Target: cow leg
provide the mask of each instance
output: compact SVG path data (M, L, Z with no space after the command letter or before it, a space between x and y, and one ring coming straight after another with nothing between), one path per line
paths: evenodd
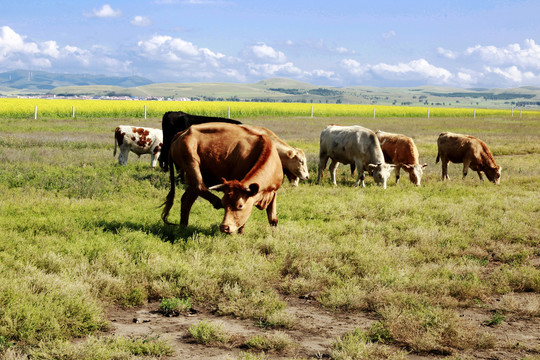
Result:
M323 174L324 169L325 170L327 162L328 162L328 156L320 156L320 160L318 169L318 173L317 184L319 184Z
M192 206L198 196L196 191L195 191L190 187L188 187L184 193L181 198L181 211L180 224L186 227L187 227L189 219L189 214Z
M224 207L223 206L221 199L219 197L208 191L201 191L199 194L200 196L208 201L212 204L215 209L219 209Z
M441 158L442 172L442 179L443 181L449 179L448 172L448 159L444 158Z
M363 162L355 162L355 166L357 171L357 180L354 185L356 187L360 185L363 189L365 186L365 182L364 184L365 176L364 166Z
M329 167L329 171L331 176L331 182L335 185L337 185L336 178L336 173L339 162L338 162L333 159L332 159Z
M482 171L477 171L479 178L481 181L484 181L483 176L481 172Z
M395 172L396 180L396 184L398 184L400 177L400 173L401 167L400 165L396 165L395 170L394 168Z
M129 150L130 152L129 148L120 146L120 153L118 159L118 163L121 165L126 165L128 160Z
M277 192L274 192L274 196L267 208L266 208L268 220L270 225L275 227L278 223L277 214Z
M463 163L463 175L462 180L465 179L466 176L468 172L468 168L469 168L471 162L467 160L464 160Z
M151 156L151 168L154 169L156 167L157 163L157 157L152 151Z

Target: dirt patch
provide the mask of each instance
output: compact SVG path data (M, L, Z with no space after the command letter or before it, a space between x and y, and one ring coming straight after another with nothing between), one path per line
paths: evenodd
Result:
M157 336L170 342L175 352L171 359L236 359L244 349L240 346L243 341L257 334L261 335L273 331L258 327L253 320L243 320L227 316L217 316L204 309L197 309L195 314L167 317L158 312L159 303L155 302L141 308L133 309L112 308L107 312L111 323L111 333L120 336ZM267 358L280 359L295 357L302 358L329 358L330 345L339 337L356 328L367 328L378 319L371 313L357 313L351 314L334 312L322 309L314 302L307 299L287 298L287 312L296 319L294 329L279 329L288 334L297 345L280 353L266 353ZM459 312L461 317L495 339L496 347L487 350L458 352L454 355L480 359L521 359L527 356L540 356L540 318L524 318L517 315L508 315L500 324L492 326L485 325L487 319L491 317L496 308L494 303L483 308L465 309ZM237 340L228 345L212 346L197 344L189 335L187 328L203 320L222 323L225 330ZM428 354L410 354L409 359L436 359L445 357Z

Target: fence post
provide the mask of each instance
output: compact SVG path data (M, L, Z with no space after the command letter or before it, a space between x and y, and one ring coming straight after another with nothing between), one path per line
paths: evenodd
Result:
M313 118L313 104L311 107L311 118Z
M511 111L511 115L513 118L514 112L514 108L512 108Z
M72 106L72 117L75 118L75 108L76 107Z
M148 106L144 105L144 119L147 119L147 107Z
M37 118L37 104L35 107L34 116L35 121Z
M476 118L476 109L474 109L474 118Z
M376 111L374 107L373 109L373 116L374 120L376 116Z
M231 112L230 105L228 108L228 117L230 120L231 116L231 114L230 116Z
M427 117L429 120L430 116L430 110L428 107L427 112Z

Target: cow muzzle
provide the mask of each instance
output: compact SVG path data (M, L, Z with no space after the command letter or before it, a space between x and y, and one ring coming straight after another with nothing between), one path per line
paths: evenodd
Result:
M240 234L243 234L244 232L244 226L238 227L232 226L225 224L221 224L220 227L220 231L229 235L234 233L237 232Z

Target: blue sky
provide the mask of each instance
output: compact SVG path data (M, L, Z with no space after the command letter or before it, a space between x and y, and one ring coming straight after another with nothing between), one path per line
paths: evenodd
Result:
M385 0L356 1L232 0L170 0L72 1L0 0L0 72L17 69L38 70L61 73L85 73L123 76L139 75L156 82L223 82L250 83L273 77L285 77L320 85L343 86L411 86L434 85L438 86L504 88L522 86L540 86L540 1L512 0L389 1Z

